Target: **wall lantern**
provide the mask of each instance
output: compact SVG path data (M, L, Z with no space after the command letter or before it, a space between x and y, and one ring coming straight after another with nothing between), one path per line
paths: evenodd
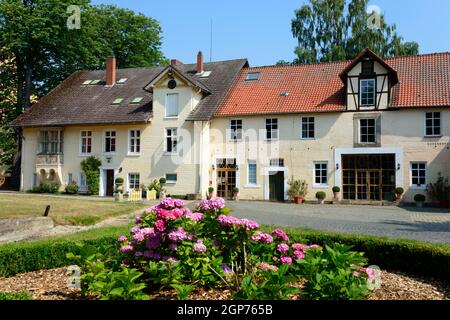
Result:
M239 165L236 165L236 171L239 171Z
M339 170L339 163L336 163L336 170Z
M397 170L400 170L401 169L401 165L399 162L397 165Z

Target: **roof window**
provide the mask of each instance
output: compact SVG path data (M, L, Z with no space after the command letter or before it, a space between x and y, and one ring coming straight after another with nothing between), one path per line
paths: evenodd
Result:
M92 85L94 85L100 83L101 80L93 80L89 83Z
M118 84L122 84L126 82L128 79L129 78L120 78L117 82Z
M132 104L136 104L141 102L143 99L143 97L135 97L131 102Z
M248 81L259 80L260 76L260 72L251 72L249 73L248 73L245 80Z
M210 76L211 72L212 71L204 71L204 72L200 74L200 78L206 78Z
M116 98L112 103L113 105L117 105L122 103L124 99L122 98Z
M91 84L92 80L87 80L82 83L83 85L87 85Z

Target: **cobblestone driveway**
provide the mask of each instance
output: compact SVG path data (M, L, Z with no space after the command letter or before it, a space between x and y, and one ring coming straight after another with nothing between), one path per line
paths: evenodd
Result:
M228 201L227 205L234 211L234 216L252 218L263 224L290 227L305 227L317 230L331 231L345 233L363 234L396 238L413 239L438 243L450 243L450 209L418 208L413 207L409 208L372 206L316 205L300 205L276 203L241 201Z

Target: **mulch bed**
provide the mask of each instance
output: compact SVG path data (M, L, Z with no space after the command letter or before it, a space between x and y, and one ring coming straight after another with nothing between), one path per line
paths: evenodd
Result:
M8 278L0 278L0 292L11 292L28 291L32 294L34 299L41 300L69 300L82 299L79 289L68 289L68 277L66 274L66 268L57 268L59 269L43 270L21 274ZM450 284L430 278L426 278L412 277L398 272L394 273L383 271L381 289L376 290L369 296L368 300L450 300ZM230 297L231 292L225 288L222 290L207 290L199 289L190 295L190 300L224 300ZM175 291L171 290L156 293L152 295L152 299L165 300L172 299L176 299Z

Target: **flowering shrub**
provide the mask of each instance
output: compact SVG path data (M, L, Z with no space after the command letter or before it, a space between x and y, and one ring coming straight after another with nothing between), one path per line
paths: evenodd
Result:
M157 290L164 288L176 288L179 297L184 297L197 286L215 287L228 286L236 299L262 299L266 298L283 299L300 291L289 284L302 277L307 280L304 296L313 299L319 297L324 292L323 298L361 298L368 291L364 284L368 277L363 267L366 261L357 253L343 251L342 247L337 251L327 247L323 250L320 246L297 243L290 243L289 237L283 230L277 229L269 233L262 232L257 222L244 218L238 218L230 215L223 199L217 198L202 201L196 204L193 211L187 208L182 200L165 198L157 205L148 209L142 216L137 217L129 235L123 235L118 238L119 248L114 255L99 261L104 269L111 268L115 271L127 269L134 270L139 279L147 284L146 291ZM342 286L332 281L326 282L316 279L316 274L323 274L324 279L332 273L335 278L342 273L341 269L345 269L346 281ZM95 292L94 287L85 281L91 292ZM91 278L95 279L91 263ZM338 257L336 252L340 254L338 263L334 260ZM350 292L343 294L346 289ZM316 289L323 285L323 289Z

